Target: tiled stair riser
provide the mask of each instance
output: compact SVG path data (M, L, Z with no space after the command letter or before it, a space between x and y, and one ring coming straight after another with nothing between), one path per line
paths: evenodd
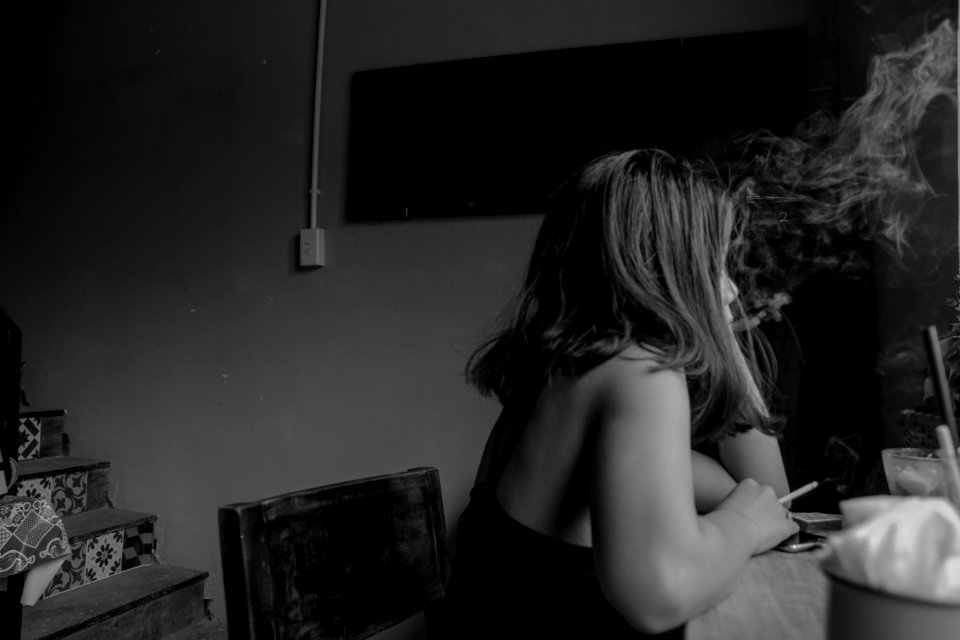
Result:
M20 416L19 421L19 435L18 458L22 460L26 460L63 455L63 432L64 420L61 414L53 416Z
M107 505L107 470L103 469L82 470L20 479L11 493L23 497L40 497L49 501L58 515L63 516L102 507Z
M106 532L90 538L71 541L71 555L64 563L45 592L44 597L52 596L80 586L104 579L130 569L154 562L153 553L156 549L152 522L147 522L122 529Z
M22 417L19 420L19 437L18 456L19 460L32 459L39 457L40 449L42 418Z
M15 494L22 497L35 497L42 498L50 502L57 514L61 516L80 512L87 509L87 471L79 471L33 478L22 479L16 484Z
M13 495L41 497L49 501L57 513L64 518L71 551L37 605L25 608L23 640L173 640L226 639L226 627L208 622L204 596L206 573L165 566L156 558L155 515L114 509L110 498L109 463L69 457L69 441L64 433L64 410L30 410L20 417L18 457L21 461L19 483L9 492ZM195 626L199 632L181 636L181 631ZM0 623L0 640L5 637Z

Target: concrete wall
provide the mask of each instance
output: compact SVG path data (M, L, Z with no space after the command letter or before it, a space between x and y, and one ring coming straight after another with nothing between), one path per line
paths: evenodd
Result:
M11 147L0 229L0 303L23 328L27 391L34 406L66 408L74 455L111 460L117 506L158 513L164 561L211 571L208 593L219 616L223 606L216 514L219 505L329 482L423 465L439 466L450 523L462 509L485 436L498 410L461 381L465 356L494 318L517 281L539 220L536 216L423 221L360 226L341 222L349 77L358 69L544 49L782 27L820 20L817 0L332 0L329 6L322 124L320 224L327 229L328 268L302 272L295 267L295 235L307 222L317 5L309 2L146 0L136 3L113 1L93 4L59 3L21 11L5 28L28 36L7 50L16 81L17 118L6 121Z

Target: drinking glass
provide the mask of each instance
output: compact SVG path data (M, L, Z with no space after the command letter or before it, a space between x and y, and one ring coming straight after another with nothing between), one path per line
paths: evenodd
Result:
M882 450L882 461L889 489L892 495L907 496L946 496L946 488L944 468L936 450L917 448L891 448Z

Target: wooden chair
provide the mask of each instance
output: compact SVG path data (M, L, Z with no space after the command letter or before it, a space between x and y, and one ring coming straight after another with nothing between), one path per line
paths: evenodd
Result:
M445 524L438 471L433 468L417 468L401 473L371 477L303 490L252 502L229 505L219 508L219 527L229 640L285 640L290 639L353 640L367 637L396 624L421 611L427 612L427 630L435 629L442 616L435 610L444 593L448 571Z

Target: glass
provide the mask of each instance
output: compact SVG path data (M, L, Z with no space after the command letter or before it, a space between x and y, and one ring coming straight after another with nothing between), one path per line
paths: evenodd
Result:
M945 472L935 449L909 448L892 448L882 450L882 461L889 489L892 495L937 496L946 496Z

